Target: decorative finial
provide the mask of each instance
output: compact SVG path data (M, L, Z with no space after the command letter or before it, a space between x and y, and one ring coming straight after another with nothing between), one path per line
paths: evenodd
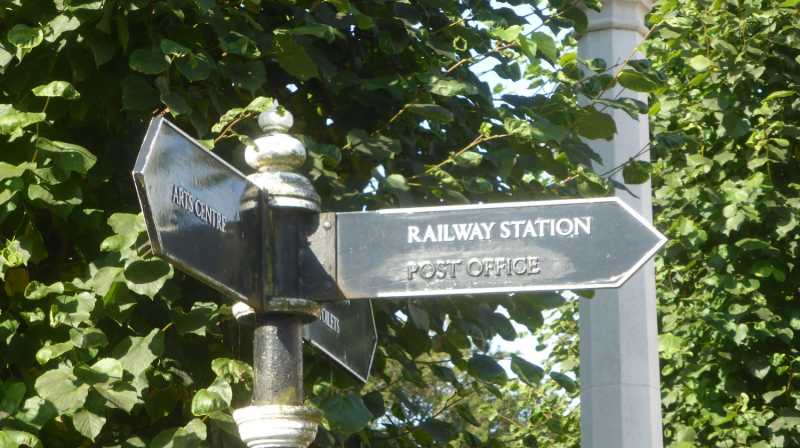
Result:
M293 124L292 114L275 103L259 115L258 122L265 135L255 139L252 145L246 146L244 157L248 165L258 172L247 177L268 193L270 206L298 208L319 212L320 199L309 180L304 176L295 172L302 167L306 159L306 150L302 142L287 133Z

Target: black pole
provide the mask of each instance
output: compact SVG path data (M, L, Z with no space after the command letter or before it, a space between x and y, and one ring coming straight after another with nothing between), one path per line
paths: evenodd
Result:
M304 316L287 312L276 311L257 314L254 336L254 373L253 404L303 405L303 391L302 328ZM296 209L274 209L273 218L275 235L272 255L277 262L274 267L274 297L279 300L299 298L299 269L298 258L301 245L301 224L303 219L309 219L311 215Z

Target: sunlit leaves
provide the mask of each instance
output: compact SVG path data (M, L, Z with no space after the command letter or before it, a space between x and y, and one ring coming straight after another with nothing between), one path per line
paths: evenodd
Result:
M148 335L142 337L134 336L130 336L122 340L114 349L113 354L119 361L124 370L134 375L138 375L149 367L153 361L161 355L164 349L164 334L157 329L152 329Z
M766 5L757 12L771 18L761 23L751 11L728 9L720 2L713 4L711 13L695 2L663 6L660 12L667 27L655 32L647 53L663 81L651 118L656 136L651 152L662 160L651 164L660 221L674 242L668 243L659 271L661 321L665 324L661 338L662 378L669 418L665 420L665 434L672 443L697 446L736 443L749 446L769 446L795 443L798 431L777 418L775 408L796 407L797 399L781 392L791 375L796 337L790 318L779 318L790 314L797 284L788 273L796 256L793 245L797 238L793 186L797 181L795 162L786 158L783 128L797 120L793 90L798 44L778 44L774 39L796 24L796 18L775 5ZM722 387L709 387L702 379L711 370L720 378L749 378L757 381L723 381ZM769 434L759 431L769 425ZM737 32L746 27L746 35Z
M39 28L35 28L22 24L17 24L10 29L6 35L6 39L14 46L16 47L16 56L21 62L25 55L29 53L33 49L42 43L44 39L44 32Z
M697 55L688 60L688 64L696 71L701 72L708 70L714 64L711 60L705 56L701 55Z
M80 383L77 378L70 369L62 368L56 368L58 369L48 370L36 379L35 384L35 388L38 394L53 405L59 414L71 413L76 411L83 406L89 391L89 385Z
M80 94L69 82L63 81L52 81L50 83L38 86L32 89L35 96L44 97L59 97L72 100L80 98Z
M126 267L124 273L126 284L130 290L139 294L152 298L158 293L168 279L172 278L174 272L172 266L160 259L150 259L148 260L139 260L135 261Z
M46 114L38 112L25 112L17 110L12 107L3 107L0 104L0 134L21 136L21 130L31 125L42 122L46 119Z

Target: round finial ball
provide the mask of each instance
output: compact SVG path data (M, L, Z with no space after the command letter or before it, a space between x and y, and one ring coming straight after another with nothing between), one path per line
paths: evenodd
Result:
M258 119L259 125L264 132L287 132L293 125L293 116L289 111L281 107L275 102L267 109L259 114Z

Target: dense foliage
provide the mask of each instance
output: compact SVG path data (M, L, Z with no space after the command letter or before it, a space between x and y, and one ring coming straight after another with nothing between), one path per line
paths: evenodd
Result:
M671 240L658 262L665 438L673 447L800 447L800 395L797 390L800 279L797 275L800 173L798 155L800 108L800 18L797 1L662 1L650 16L654 29L646 53L665 80L651 111L654 125L654 198L658 213L657 227L666 230Z
M129 447L238 446L229 410L249 402L248 333L232 322L230 302L151 255L129 174L150 116L163 113L235 165L241 157L242 142L257 133L253 117L275 98L295 115L295 128L311 151L307 168L328 211L395 206L526 199L606 193L604 182L587 168L594 155L581 138L608 138L616 131L612 119L589 104L578 105L578 94L591 99L617 81L609 75L586 76L579 66L573 38L586 27L586 18L573 2L557 0L531 8L534 25L508 7L481 1L431 0L414 1L346 0L315 1L133 0L11 0L0 3L0 226L3 236L0 269L4 287L0 299L0 446L120 446ZM536 446L538 441L575 446L575 420L562 424L565 403L547 392L559 387L573 395L576 384L567 376L513 357L510 367L520 378L512 381L489 353L489 342L495 335L514 340L516 331L495 306L503 303L511 318L534 331L543 324L542 310L561 304L559 295L475 300L457 307L447 300L382 304L376 309L380 344L370 383L362 387L315 352L308 357L306 377L310 402L323 410L325 421L315 446ZM539 93L526 98L491 90L469 67L490 56L500 63L490 70L505 79L529 78ZM644 106L627 100L596 99L604 107L619 107L634 115ZM624 80L631 85L646 83L645 76L629 70ZM590 70L603 73L603 61L583 61ZM434 381L436 394L425 388Z

